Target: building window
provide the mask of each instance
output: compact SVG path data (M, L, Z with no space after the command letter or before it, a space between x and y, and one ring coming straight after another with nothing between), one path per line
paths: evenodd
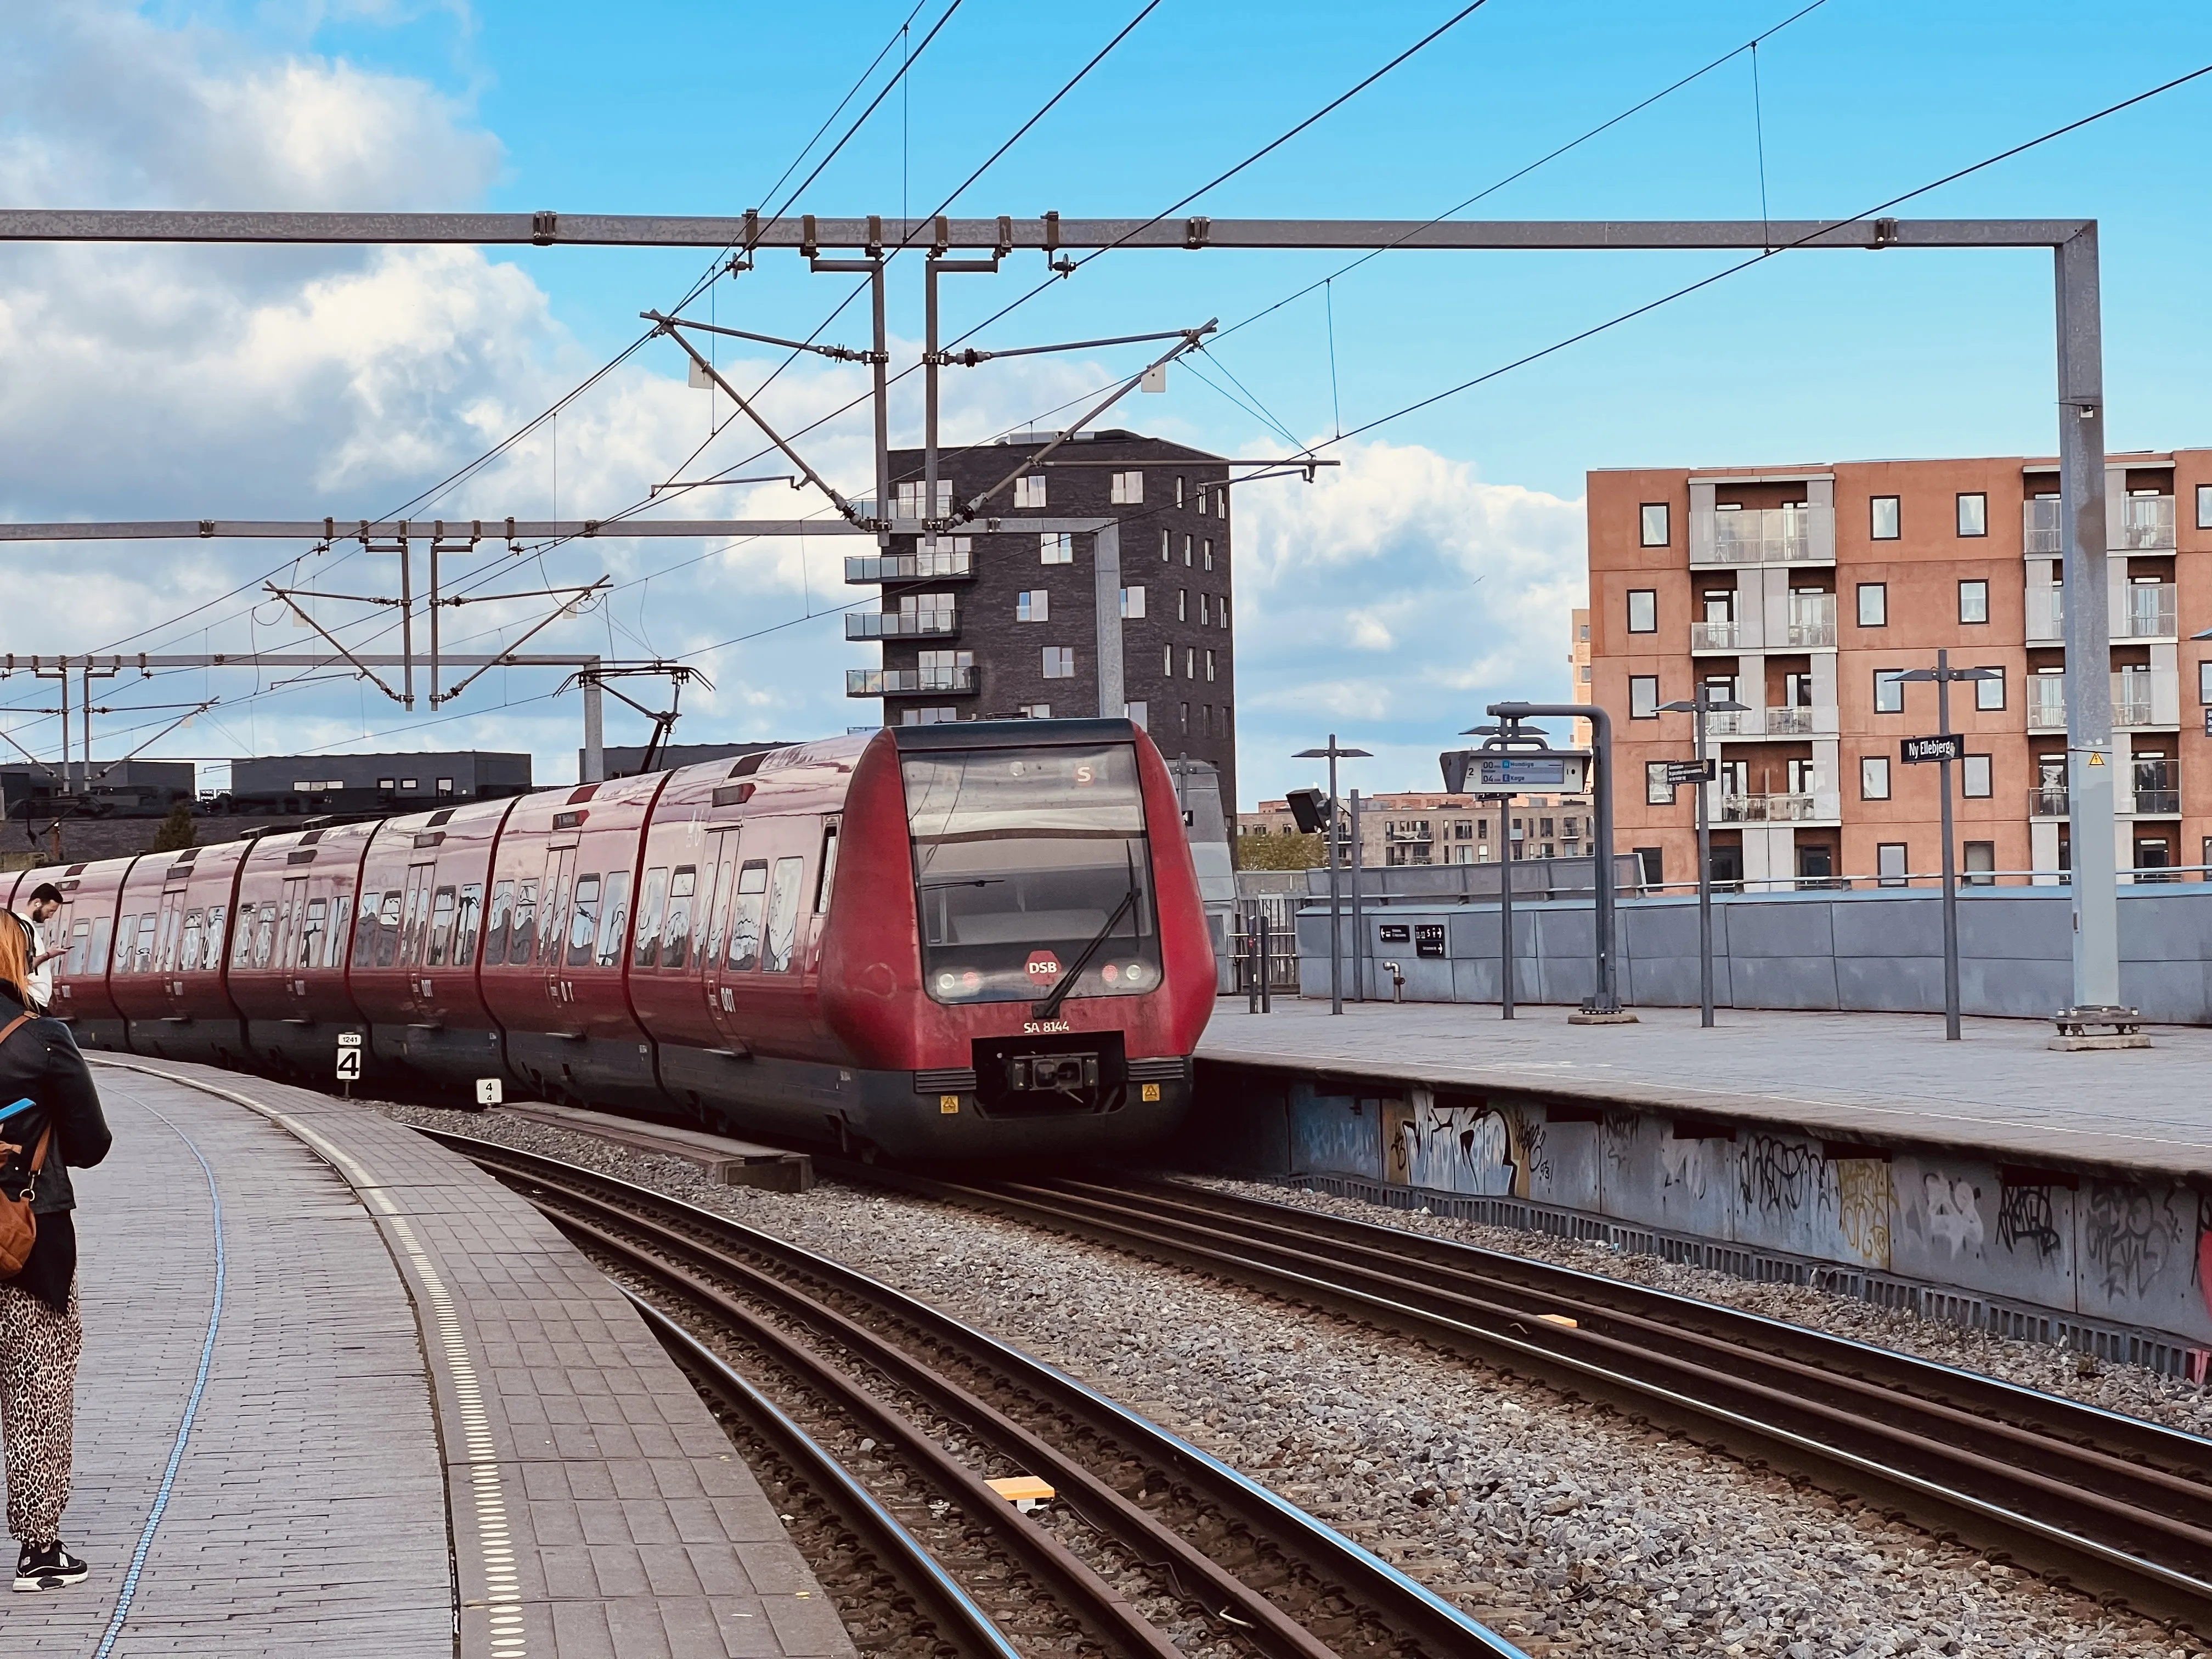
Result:
M1646 799L1648 805L1673 805L1676 800L1675 787L1668 779L1668 762L1646 762Z
M1209 596L1202 592L1199 596L1199 610L1198 621L1201 627L1211 626L1211 621Z
M1196 663L1196 648L1186 647L1183 674L1186 678L1195 679L1197 676Z
M1048 703L1029 703L1019 706L1018 712L1022 718L1045 720L1052 717L1051 705Z
M1209 572L1214 568L1214 542L1211 537L1203 539L1202 549L1202 568Z
M1890 760L1885 756L1863 756L1861 762L1861 799L1868 800L1887 800L1891 799Z
M1860 582L1859 586L1859 627L1863 628L1886 628L1889 626L1889 584L1886 582Z
M1148 702L1144 700L1125 702L1125 714L1137 727L1145 728L1148 722Z
M1140 504L1144 499L1143 491L1144 475L1141 471L1115 472L1110 476L1109 501L1112 504Z
M396 779L389 777L379 778L376 787L380 791L389 793L396 790Z
M1657 676L1631 676L1629 679L1631 719L1656 719L1659 699Z
M1142 585L1121 589L1121 614L1125 618L1143 618L1146 615L1146 589Z
M1901 671L1875 671L1874 674L1874 712L1877 714L1899 714L1904 711L1904 684L1899 677Z
M1987 841L1966 842L1963 847L1965 878L1967 885L1990 886L1995 884L1995 842Z
M1656 887L1663 885L1663 848L1652 847L1633 848L1632 854L1640 866L1641 879L1644 884Z
M1177 596L1176 617L1177 622L1186 622L1188 618L1188 605L1189 594L1188 589L1179 589Z
M1906 843L1880 843L1877 847L1877 871L1878 884L1884 887L1901 887L1908 885L1908 848Z
M2197 511L2196 515L2197 527L2200 529L2212 529L2212 484L2200 483L2196 488Z
M1985 754L1966 754L1962 758L1962 795L1973 799L1988 799L1993 795L1991 757Z
M1042 675L1047 678L1072 678L1074 673L1073 652L1073 647L1042 647Z
M441 795L452 795L454 792L454 780L450 777L441 777L434 781L434 793Z
M1627 630L1631 633L1651 634L1657 632L1656 590L1630 590L1627 593Z
M1974 681L1974 706L1978 710L2002 710L2006 707L2004 671L2000 667L1992 671L1996 678Z
M1989 583L1984 580L1969 580L1958 582L1959 620L1963 624L1986 623L1989 620L1988 593Z
M1591 682L1592 675L1592 665L1585 663L1579 665L1579 676L1581 682L1586 684Z
M1957 534L1963 538L1985 537L1987 533L1987 500L1986 494L1961 492L1956 496Z
M1067 532L1053 532L1040 535L1040 558L1042 564L1072 564L1073 561L1073 535Z
M1049 593L1045 590L1023 591L1017 596L1016 619L1018 623L1043 623L1049 620Z
M1163 562L1172 562L1172 532L1164 529L1161 532L1161 555Z
M1182 735L1188 736L1189 732L1190 720L1190 704L1183 702L1180 706L1180 731Z
M2200 704L2208 707L2212 707L2212 660L2205 660L2199 663L2199 690Z
M1175 506L1180 508L1186 505L1186 478L1179 474L1175 480Z
M1042 508L1048 505L1047 477L1042 473L1030 473L1018 478L1014 485L1014 506L1018 508Z
M1229 617L1230 599L1224 595L1218 599L1218 626L1224 631L1227 631L1230 626Z
M403 778L400 781L400 789L402 793L419 792L419 781L415 778Z
M1663 502L1641 504L1640 509L1640 545L1646 547L1662 547L1669 545L1669 504Z
M1164 647L1164 674L1167 677L1172 678L1175 671L1174 647L1171 644Z
M1193 564L1193 550L1194 538L1187 533L1182 539L1182 562L1186 568L1191 568Z
M1216 670L1215 652L1208 648L1204 654L1206 679L1209 684L1216 681Z
M1901 534L1900 498L1893 495L1870 497L1869 538L1877 540L1899 539Z

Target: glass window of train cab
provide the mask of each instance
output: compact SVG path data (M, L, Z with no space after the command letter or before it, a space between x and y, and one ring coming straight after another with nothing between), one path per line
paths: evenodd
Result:
M682 969L688 956L690 914L696 896L696 868L693 866L676 866L672 875L667 910L662 933L665 946L661 953L663 968L672 969Z
M568 936L567 965L573 968L590 965L599 923L602 880L599 873L582 875L576 879Z
M526 879L521 882L515 899L507 953L507 961L514 965L526 965L532 960L536 941L536 916L538 883L535 879Z
M727 966L732 969L750 970L761 965L761 928L766 901L769 866L766 860L747 860L738 872L737 915L732 928Z
M602 922L595 963L602 969L618 965L628 931L630 872L623 869L607 875L602 905Z
M442 966L447 964L453 939L453 928L457 902L457 889L448 885L437 888L432 901L427 965Z
M453 965L471 967L475 962L483 889L482 883L468 883L459 888L452 959Z
M377 919L377 943L374 966L380 968L393 966L398 955L402 911L403 893L397 889L384 893Z
M660 926L668 894L668 867L661 866L648 869L641 892L633 964L635 969L651 969L658 965Z
M805 860L800 855L776 860L763 964L765 972L790 972L796 965L796 923L802 890Z
M902 759L922 932L922 966L931 997L946 1002L1027 1000L1052 988L1060 969L1098 945L1075 990L1085 996L1142 994L1159 984L1160 957L1142 795L1133 744L913 752Z
M508 927L515 884L510 880L496 883L494 886L487 922L483 959L486 965L501 965L507 961Z
M841 823L838 818L830 817L824 823L822 856L817 880L814 913L826 915L830 903L836 866Z

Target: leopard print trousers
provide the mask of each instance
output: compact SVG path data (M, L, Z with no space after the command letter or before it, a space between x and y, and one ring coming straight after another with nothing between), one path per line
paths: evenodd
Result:
M0 1284L0 1436L4 1436L9 1532L15 1540L43 1545L58 1540L60 1518L69 1499L72 1471L74 1385L82 1342L77 1292L73 1285L65 1314L21 1291Z

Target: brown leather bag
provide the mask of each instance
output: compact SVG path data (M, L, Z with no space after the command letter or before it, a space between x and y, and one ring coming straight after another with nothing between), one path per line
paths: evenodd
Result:
M0 1191L0 1279L12 1279L19 1274L27 1261L36 1241L37 1227L32 1207L36 1177L41 1170L52 1137L51 1125L41 1133L27 1174L17 1190L12 1182L8 1191ZM33 1017L26 1012L0 1030L0 1047ZM0 1161L10 1164L24 1149L20 1146L0 1140Z

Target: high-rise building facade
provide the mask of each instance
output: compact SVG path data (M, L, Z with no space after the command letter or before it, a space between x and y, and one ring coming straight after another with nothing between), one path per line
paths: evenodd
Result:
M988 718L1128 715L1146 726L1166 756L1211 762L1219 770L1224 805L1235 802L1235 713L1229 467L1223 459L1167 441L1115 429L1081 434L1021 477L968 534L896 540L889 555L847 557L845 581L882 588L880 609L848 613L847 638L882 641L882 667L848 673L848 696L880 699L884 723L909 724ZM1051 441L1048 434L941 453L936 514L927 513L921 451L893 451L894 517L935 516L994 485ZM1097 533L1023 529L1024 521L1114 520L1119 572L1102 579ZM1102 708L1100 652L1119 639L1121 706ZM1116 614L1102 619L1100 599L1109 593Z
M2069 866L2063 540L2057 463L2023 457L1735 469L1601 471L1588 477L1592 688L1615 722L1617 848L1640 853L1647 880L1694 881L1694 791L1665 783L1664 763L1692 757L1692 719L1659 705L1693 697L1698 684L1744 709L1711 716L1715 876L1775 884L1905 879L1941 868L1938 767L1903 763L1899 740L1937 731L1936 687L1897 678L1948 650L1952 667L1996 670L1995 677L1951 686L1950 717L1966 753L1954 769L1956 859L1969 881L2056 882ZM2197 751L2212 712L2212 653L2189 637L2212 624L2212 450L2108 457L2105 578L2110 618L2119 864L2146 880L2212 858L2212 766Z

